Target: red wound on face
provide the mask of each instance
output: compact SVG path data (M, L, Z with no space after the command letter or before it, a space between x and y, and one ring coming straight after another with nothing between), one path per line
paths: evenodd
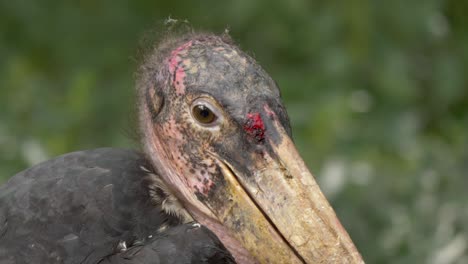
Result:
M244 129L247 133L253 137L259 142L263 141L265 136L265 128L264 123L259 113L248 113L247 116L247 120L245 124L244 125Z

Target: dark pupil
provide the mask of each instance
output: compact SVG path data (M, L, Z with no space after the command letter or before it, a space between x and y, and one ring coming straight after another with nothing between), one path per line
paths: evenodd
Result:
M204 119L205 118L209 117L210 113L211 113L206 107L202 106L201 106L199 111L200 117L201 115Z
M196 105L194 111L195 116L199 122L206 123L210 123L214 121L215 120L215 116L213 112L207 107L202 105Z

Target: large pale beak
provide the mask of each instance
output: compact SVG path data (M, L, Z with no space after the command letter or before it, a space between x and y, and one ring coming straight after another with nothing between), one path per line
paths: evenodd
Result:
M336 215L300 156L291 140L277 120L272 120L271 124L278 133L276 139L266 139L271 148L271 154L258 155L259 158L253 161L251 170L254 175L244 175L232 165L225 161L220 161L220 166L226 180L226 184L221 194L223 201L213 202L207 201L209 208L222 224L230 230L232 236L236 238L250 253L257 260L261 263L363 263L362 259L346 231L337 219Z

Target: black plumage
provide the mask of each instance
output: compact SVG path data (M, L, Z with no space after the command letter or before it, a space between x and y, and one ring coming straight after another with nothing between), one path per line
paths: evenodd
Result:
M151 167L142 155L134 151L106 148L76 152L58 157L21 172L0 187L0 263L166 263L209 263L232 262L232 257L213 233L207 229L194 223L182 224L180 217L167 214L159 204L155 204L150 196L148 171Z
M226 250L215 235L205 227L197 224L190 223L182 225L171 227L164 232L158 235L143 245L136 244L131 248L124 252L107 257L99 263L106 264L159 263L234 263L232 256Z

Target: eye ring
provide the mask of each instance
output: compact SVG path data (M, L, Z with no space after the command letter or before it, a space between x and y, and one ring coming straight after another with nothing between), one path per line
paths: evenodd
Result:
M199 98L192 103L190 111L193 118L201 125L207 127L211 127L215 126L219 123L221 116L219 113L219 110L207 101L202 98Z

